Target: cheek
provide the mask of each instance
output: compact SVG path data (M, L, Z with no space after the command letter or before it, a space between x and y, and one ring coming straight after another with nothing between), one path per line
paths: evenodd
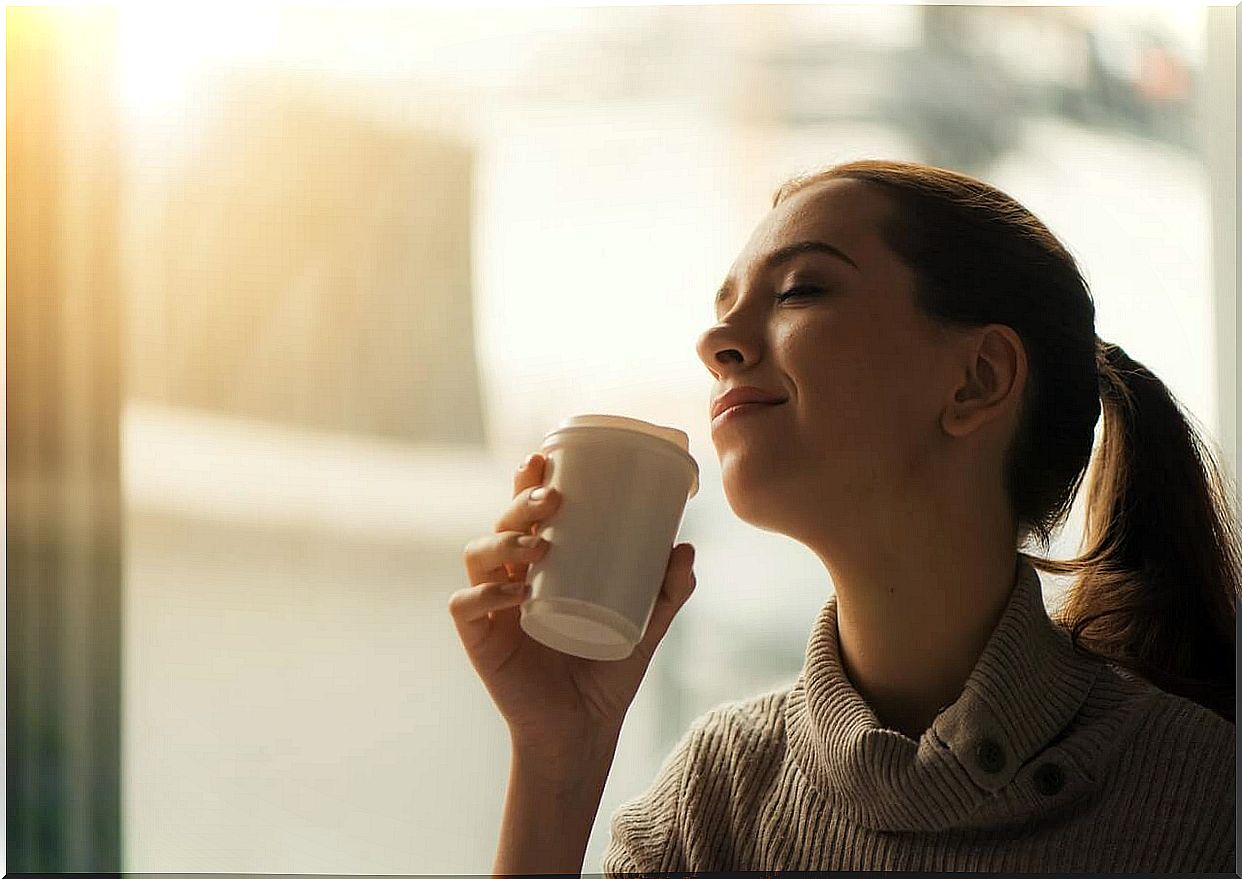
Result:
M886 401L885 408L893 424L909 428L923 420L928 400L929 389L928 385L929 377L926 369L920 368L917 359L895 356L885 362L877 383L876 393Z
M878 428L888 436L877 438L886 461L885 469L897 484L906 484L925 470L929 461L929 452L937 436L938 399L937 376L926 355L916 352L893 357L885 370L883 393L887 401L884 412L877 414Z
M913 355L893 351L891 338L864 338L859 334L835 334L845 338L829 338L827 334L806 333L795 339L791 332L789 349L798 365L789 368L798 392L798 417L804 421L813 445L834 453L836 460L850 460L854 466L867 465L883 458L890 461L924 432L928 414L928 377L914 365Z
M816 327L791 330L786 339L787 369L797 387L802 407L809 416L836 421L855 421L876 397L877 385L882 379L870 365L869 344L856 334Z

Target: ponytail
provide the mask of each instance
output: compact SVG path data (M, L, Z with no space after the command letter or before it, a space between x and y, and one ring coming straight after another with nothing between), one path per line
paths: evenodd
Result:
M1070 562L1024 556L1034 567L1052 573L1077 575L1058 617L1070 629L1075 649L1116 664L1166 691L1192 700L1235 723L1235 620L1239 589L1239 535L1231 483L1165 384L1117 346L1096 339L1097 365L1103 412L1103 435L1094 459L1086 506L1085 553Z

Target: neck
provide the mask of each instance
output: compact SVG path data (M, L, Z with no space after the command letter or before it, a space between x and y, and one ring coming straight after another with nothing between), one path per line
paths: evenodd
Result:
M832 578L838 602L837 624L842 665L851 683L882 724L917 741L941 709L956 702L1004 610L1015 583L1017 570L1016 531L1002 503L987 504L968 493L949 510L942 501L935 510L908 496L902 503L888 506L882 532L873 531L850 550L821 555ZM874 534L883 532L887 540L876 541Z

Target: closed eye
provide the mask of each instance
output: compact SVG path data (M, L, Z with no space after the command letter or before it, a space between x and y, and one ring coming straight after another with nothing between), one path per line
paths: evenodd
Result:
M781 293L776 298L777 302L782 302L791 297L802 295L817 295L823 292L820 288L812 286L803 285L799 285Z

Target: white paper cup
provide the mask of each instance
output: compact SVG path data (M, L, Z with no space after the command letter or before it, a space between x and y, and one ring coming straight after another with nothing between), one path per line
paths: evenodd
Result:
M571 417L546 436L540 450L547 460L543 484L556 488L562 500L540 535L551 543L545 555L529 567L531 595L521 606L520 627L532 638L559 651L587 659L616 660L627 658L644 634L660 589L687 501L698 492L698 465L688 451L687 433L629 417L592 414Z

